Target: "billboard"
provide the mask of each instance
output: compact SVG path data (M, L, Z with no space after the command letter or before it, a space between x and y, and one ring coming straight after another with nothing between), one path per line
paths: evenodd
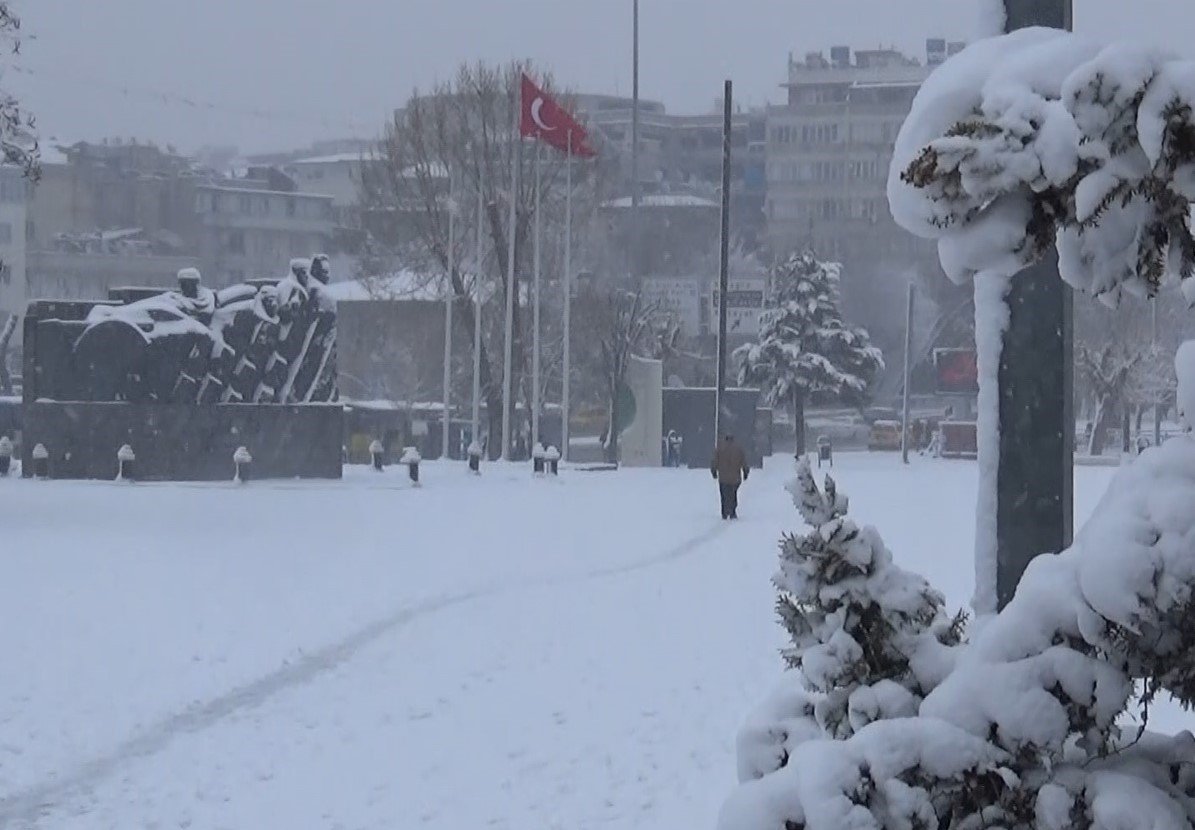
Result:
M934 360L937 394L964 395L976 395L979 390L976 352L972 349L940 348L934 350Z
M731 280L728 283L727 306L727 334L754 337L758 335L760 330L760 319L763 311L766 294L766 280L762 278ZM712 293L712 315L715 320L719 312L719 291L716 287Z
M661 311L674 317L682 325L682 330L686 335L695 336L701 333L701 282L695 279L683 278L663 278L655 277L644 280L644 296L646 301Z

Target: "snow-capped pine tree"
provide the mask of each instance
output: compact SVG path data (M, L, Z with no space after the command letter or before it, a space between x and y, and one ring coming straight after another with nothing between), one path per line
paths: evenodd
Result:
M828 476L823 491L818 488L806 458L798 460L797 477L787 486L795 505L812 532L802 535L785 535L780 545L780 569L773 581L779 593L777 609L792 642L783 654L790 667L799 670L806 686L821 695L814 710L818 725L828 737L845 738L875 719L913 714L921 698L939 682L949 668L948 649L960 642L964 617L947 618L944 614L944 597L919 576L899 569L875 528L860 528L846 516L849 502Z
M819 261L811 250L793 255L773 268L771 275L772 294L770 307L762 317L759 341L736 350L735 357L739 363L739 384L759 387L773 405L787 405L792 408L798 453L805 453L804 407L811 394L824 393L861 397L883 364L882 353L871 345L867 330L847 324L842 317L839 283L841 266L837 263Z

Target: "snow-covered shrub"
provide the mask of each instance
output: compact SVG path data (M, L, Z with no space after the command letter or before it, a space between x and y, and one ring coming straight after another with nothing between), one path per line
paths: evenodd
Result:
M1153 295L1169 277L1180 282L1188 299L1195 300L1195 239L1191 234L1190 209L1195 187L1195 64L1141 47L1102 44L1088 37L1037 27L978 42L946 62L925 82L898 137L887 188L895 220L914 234L937 240L943 267L957 282L986 271L1010 276L1057 247L1061 274L1068 283L1113 305L1124 291Z
M898 568L875 528L860 528L847 517L848 500L827 476L824 492L818 488L807 460L802 459L788 489L798 510L812 530L804 535L785 535L780 544L780 567L773 580L778 592L777 613L791 640L783 656L797 675L753 714L739 738L740 780L757 778L781 768L796 747L808 740L848 737L874 721L914 715L923 697L948 674L964 623L962 615L950 619L944 612L944 598L922 578Z
M796 670L785 688L749 719L739 739L740 786L722 810L721 830L839 830L843 828L1036 828L1040 830L1189 828L1195 825L1195 739L1188 731L1172 738L1149 734L1131 716L1164 690L1186 705L1195 704L1195 440L1185 436L1148 451L1120 472L1072 547L1059 555L1038 557L1029 567L1012 602L958 647L951 646L960 626L942 615L940 598L924 581L896 569L873 531L858 531L844 518L845 502L832 488L818 495L805 468L798 475L798 503L816 529L810 536L785 538L778 586L793 647L785 658ZM1179 360L1180 398L1195 385L1194 346ZM876 638L862 622L868 613L892 620Z

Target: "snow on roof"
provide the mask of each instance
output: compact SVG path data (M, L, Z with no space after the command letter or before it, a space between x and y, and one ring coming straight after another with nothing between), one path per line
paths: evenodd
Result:
M403 270L394 273L373 277L367 277L331 283L326 290L339 302L382 300L426 300L437 301L444 298L444 275L429 275L410 270Z
M640 198L640 207L700 207L717 208L718 204L714 201L695 196L682 194L650 194ZM632 197L623 197L605 202L603 207L620 209L632 207Z
M436 273L430 274L405 269L394 273L333 282L325 289L338 302L371 301L441 301L445 299L446 284L444 275ZM488 302L496 293L498 288L495 282L483 279L480 289L482 302ZM465 272L464 277L467 289L471 291L472 273Z
M46 144L39 147L39 152L40 160L43 165L67 165L69 161L68 157L61 147L57 145Z
M358 162L368 159L368 155L363 152L346 152L335 154L303 158L288 162L287 166L292 165L315 164L328 164Z

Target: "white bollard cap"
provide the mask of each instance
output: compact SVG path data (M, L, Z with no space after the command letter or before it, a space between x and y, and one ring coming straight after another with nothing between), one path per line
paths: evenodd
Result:
M233 459L235 464L248 464L252 462L252 456L245 446L240 446L234 453Z
M129 444L124 444L119 449L117 455L119 461L126 462L131 462L135 461L135 453Z
M421 455L415 447L405 447L399 463L408 465L413 464L419 464L422 460Z
M32 451L32 457L36 460L46 460L50 457L48 451L44 445L39 442Z

